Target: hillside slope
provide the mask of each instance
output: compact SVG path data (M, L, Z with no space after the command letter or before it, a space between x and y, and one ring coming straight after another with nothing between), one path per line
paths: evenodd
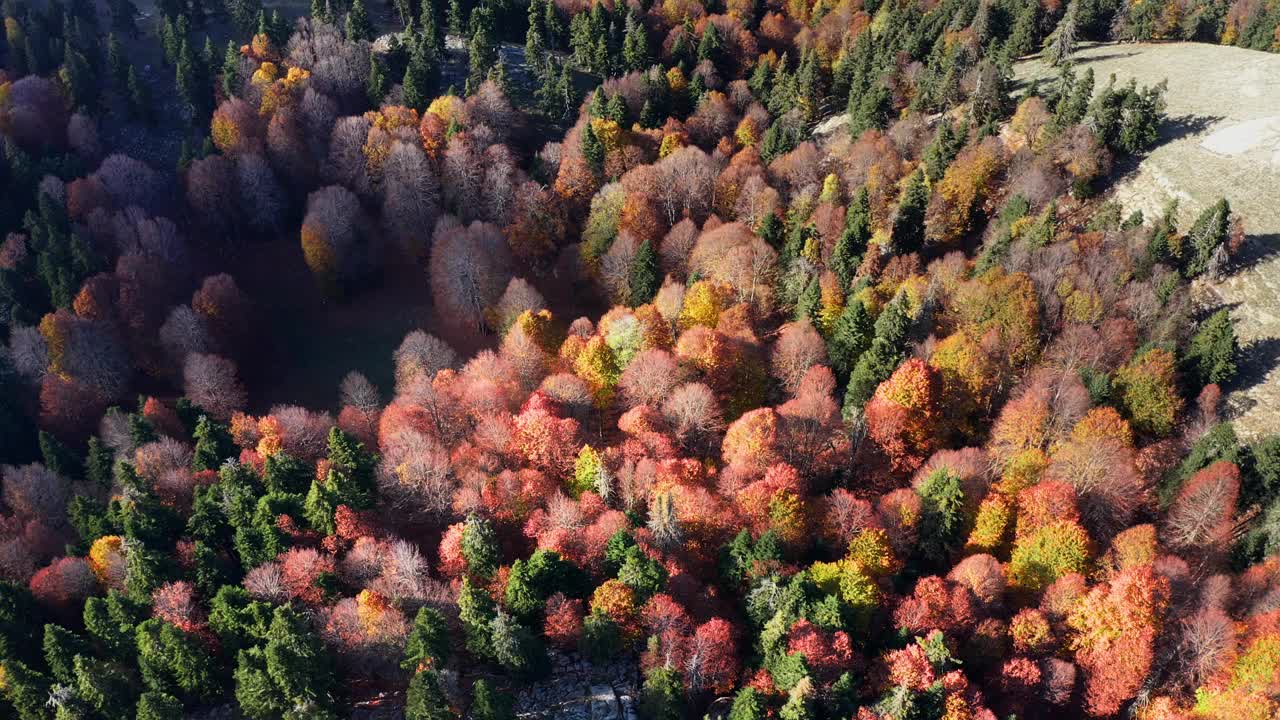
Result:
M1231 47L1192 43L1091 45L1075 54L1078 69L1093 68L1098 89L1105 86L1108 76L1115 73L1118 85L1134 77L1140 86L1168 80L1168 118L1161 143L1135 168L1122 177L1110 191L1129 211L1140 209L1148 219L1158 216L1169 200L1178 199L1180 225L1185 229L1200 211L1224 194L1243 219L1251 242L1241 267L1217 283L1205 283L1199 288L1205 305L1230 305L1245 354L1245 371L1229 401L1241 435L1255 437L1280 425L1280 371L1276 370L1280 353L1280 205L1276 201L1280 180L1280 55ZM1057 72L1035 59L1020 63L1016 71L1020 83L1053 77Z

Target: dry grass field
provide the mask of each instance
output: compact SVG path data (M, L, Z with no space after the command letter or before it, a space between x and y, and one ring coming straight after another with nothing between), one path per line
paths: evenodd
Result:
M1178 199L1180 224L1184 229L1206 207L1223 195L1243 218L1251 241L1236 268L1221 281L1197 285L1198 300L1207 308L1230 305L1245 355L1241 376L1232 389L1229 406L1241 435L1249 437L1280 431L1280 151L1280 54L1195 43L1161 44L1097 44L1081 49L1074 58L1078 69L1093 68L1099 89L1113 73L1120 84L1134 78L1142 86L1168 79L1167 120L1160 143L1147 157L1123 174L1109 191L1129 211L1140 208L1149 220L1158 215L1169 200ZM1021 85L1035 78L1052 78L1057 72L1034 59L1019 63L1016 73Z

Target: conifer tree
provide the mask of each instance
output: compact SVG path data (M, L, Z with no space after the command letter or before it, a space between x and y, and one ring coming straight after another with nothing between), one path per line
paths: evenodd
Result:
M869 191L863 186L855 195L846 212L844 229L833 250L830 262L831 269L841 281L842 287L847 288L851 283L872 236Z
M411 37L409 60L402 82L404 104L423 112L429 104L434 86L434 68L429 53L428 45L421 33Z
M592 125L589 121L585 127L582 136L582 154L588 165L597 175L603 171L605 152L603 145L596 134Z
M874 323L863 302L858 299L852 299L846 305L837 321L828 344L828 354L832 363L832 368L841 379L847 378L863 353L869 348L874 337Z
M472 704L469 711L469 715L476 720L514 720L515 716L513 709L512 696L507 693L493 689L483 677L475 682L472 689Z
M345 21L345 30L348 41L373 40L373 27L365 8L363 0L353 0Z
M380 54L372 54L370 62L370 71L367 83L367 97L372 107L380 108L388 90L388 84L386 62Z
M1239 353L1238 342L1228 310L1224 308L1216 312L1201 324L1199 330L1191 340L1184 359L1184 363L1200 385L1212 383L1226 383L1235 378Z
M406 696L404 713L406 720L452 720L457 717L450 707L447 699L441 689L438 674L432 670L425 670L415 674L410 681Z
M657 256L650 241L646 239L640 245L632 262L629 275L629 287L630 295L628 304L632 307L637 307L650 301L657 292L660 281Z
M929 198L929 191L922 171L917 169L909 178L892 224L892 237L895 248L901 253L915 252L922 248L925 234L924 220Z

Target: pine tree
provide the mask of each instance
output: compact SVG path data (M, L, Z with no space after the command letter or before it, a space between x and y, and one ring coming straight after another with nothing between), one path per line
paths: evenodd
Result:
M112 451L96 436L90 436L88 443L85 465L85 479L102 488L109 488L114 480L113 473L114 457Z
M628 29L626 33L623 45L623 60L625 68L632 71L643 71L648 67L650 62L648 46L648 37L643 24L629 15L627 19Z
M660 281L657 256L653 249L650 241L646 239L640 245L632 262L629 274L629 306L637 307L650 301L657 292Z
M76 480L82 478L84 471L83 464L73 451L54 436L42 430L38 434L38 442L45 466L58 475L69 480Z
M235 446L226 427L202 414L193 433L195 444L192 461L192 469L196 471L209 470L217 470L225 459L233 455Z
M224 56L222 67L222 84L224 95L229 98L235 96L240 89L241 77L241 57L240 52L234 41L229 40Z
M1188 278L1193 278L1206 272L1213 265L1216 251L1225 243L1229 233L1231 209L1228 201L1224 198L1203 211L1194 223L1187 236L1190 253L1184 252L1186 260L1183 266L1183 275Z
M845 307L837 321L828 344L828 354L832 363L832 368L841 379L847 379L861 356L870 346L874 336L874 322L860 299L852 299Z
M139 697L136 714L136 720L180 720L184 717L182 704L178 699L164 692L150 691L144 693Z
M345 22L346 39L351 42L362 40L373 40L373 28L362 0L353 0Z
M846 288L851 284L872 236L871 216L868 190L864 187L855 195L846 212L844 229L833 250L830 262L831 270L839 277L842 287Z
M929 199L929 191L922 171L917 169L908 180L902 199L894 216L892 227L892 238L896 250L902 254L919 251L923 246L925 230L924 221Z
M485 659L491 658L493 652L491 623L496 615L494 601L485 589L471 584L470 578L464 576L457 598L460 622L463 629L466 649L475 657Z
M414 620L413 627L406 642L404 655L401 665L404 670L417 671L431 667L439 667L449 658L451 646L445 617L435 608L425 606L420 608Z
M515 716L513 709L512 696L505 692L498 691L490 687L489 683L482 678L475 681L472 690L473 701L468 714L475 720L514 720Z
M107 48L108 66L112 77L118 87L122 89L126 87L128 79L128 62L123 48L117 36L113 33L109 33L107 39Z
M625 100L620 93L616 93L609 97L606 104L604 117L615 122L621 127L627 127L629 124L629 111Z
M423 36L420 34L410 40L410 55L402 83L404 104L420 111L425 111L430 101L434 87L434 68L429 56L428 45Z
M477 28L471 38L469 45L469 74L467 79L466 90L467 94L474 92L485 78L498 60L498 52L492 30L487 22L479 22Z
M1233 379L1237 371L1237 359L1239 355L1239 346L1228 309L1221 309L1212 315L1200 325L1200 329L1191 340L1184 359L1184 363L1200 385L1212 383L1226 383Z
M1051 39L1044 53L1044 58L1049 65L1056 66L1067 61L1074 51L1077 31L1078 13L1078 0L1070 0L1064 14L1052 34Z
M583 132L581 146L583 157L594 173L600 174L603 170L605 155L605 150L594 130L592 123L587 122Z
M406 695L404 712L406 720L453 720L458 716L451 708L440 686L439 677L433 669L415 673L411 680Z
M83 654L92 654L92 649L88 641L78 634L60 625L49 623L44 626L43 642L42 646L46 663L55 680L62 683L69 683L74 681L74 657Z
M371 55L369 78L367 82L367 96L371 106L377 108L381 107L388 91L388 84L386 63L382 55L375 53Z
M479 577L486 578L491 577L501 563L501 553L492 523L487 519L473 513L467 517L462 534L461 543L461 551L467 565L468 572Z

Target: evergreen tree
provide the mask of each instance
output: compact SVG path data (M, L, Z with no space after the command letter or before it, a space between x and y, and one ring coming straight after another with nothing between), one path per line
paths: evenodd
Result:
M1068 4L1065 12L1051 36L1050 41L1044 52L1044 58L1049 65L1055 66L1066 62L1074 51L1077 33L1078 11L1078 0L1072 0Z
M648 38L643 23L629 15L627 19L627 30L623 45L623 64L627 70L636 71L642 71L648 68L650 62L648 44Z
M128 80L128 62L123 48L117 36L113 33L109 33L107 39L107 49L108 67L112 77L119 88L126 88Z
M756 230L758 235L776 250L781 248L783 244L785 229L783 223L778 217L776 213L768 213L761 221L758 228Z
M870 346L874 336L873 320L860 299L852 299L845 306L832 331L828 346L828 353L834 370L839 378L846 380L861 356Z
M1224 197L1200 214L1190 230L1187 237L1190 252L1186 254L1186 260L1183 266L1183 275L1188 278L1193 278L1206 272L1214 264L1215 254L1225 243L1229 233L1231 209L1228 202Z
M164 692L149 691L142 694L139 698L136 711L136 720L181 720L184 716L182 704L178 699Z
M819 314L821 310L821 290L818 276L811 276L797 299L794 311L794 320L798 322L807 320L817 328Z
M3 671L5 696L19 720L49 720L50 716L46 704L48 699L51 682L49 677L16 658L10 657L0 662L0 667Z
M639 708L641 716L651 720L679 720L685 716L684 693L679 674L674 668L656 667L647 673L641 691Z
M473 513L467 517L461 537L461 551L467 565L468 572L479 577L486 578L491 577L501 563L501 554L497 541L497 537L491 522L483 517Z
M370 71L367 83L367 96L371 107L380 108L389 89L386 63L381 54L371 54Z
M658 263L658 258L650 242L647 238L640 245L632 262L629 274L629 287L630 295L628 304L632 307L637 307L650 301L657 292L660 281Z
M846 212L844 229L833 250L830 262L831 270L839 277L842 287L847 288L852 282L872 235L872 221L869 202L869 192L864 186L855 195Z
M413 627L406 642L404 658L401 663L402 668L411 671L419 671L425 668L438 667L446 661L450 654L450 639L447 632L447 624L443 615L437 610L428 606L421 607L415 617Z
M744 687L738 691L734 697L728 716L729 720L765 720L765 706L757 691L750 687Z
M493 658L507 671L522 677L528 677L543 669L545 665L545 651L537 638L512 615L499 607L491 622L490 629L490 639Z
M899 253L907 253L919 251L923 246L925 230L925 214L929 199L929 192L923 172L917 169L909 178L901 200L892 222L892 237L895 248Z
M123 717L132 706L132 694L128 676L120 672L112 663L85 655L79 655L74 658L75 687L77 696L91 707L98 715L110 718Z
M427 44L421 34L411 39L409 61L402 81L404 105L424 112L432 98L435 82L435 69L430 58Z
M491 623L496 614L493 600L483 588L472 585L468 577L464 577L458 595L459 620L463 628L466 649L474 656L484 659L492 657L493 648Z
M475 720L515 720L511 695L491 688L488 682L482 678L473 683L472 694L473 701L469 711L469 716Z
M195 444L192 460L192 469L197 472L205 470L217 470L225 459L233 456L235 449L231 436L226 427L202 414L193 433Z
M922 500L922 510L919 533L920 540L918 548L925 561L936 567L941 567L962 539L962 531L964 496L959 477L946 468L941 468L929 474L917 490Z
M621 127L627 127L629 124L630 115L628 107L621 93L616 93L609 97L605 107L605 112L604 117L615 122Z
M474 92L498 61L498 48L491 29L488 22L479 22L476 30L472 35L468 48L469 52L469 73L466 85L467 94Z
M857 95L851 93L847 110L849 115L849 128L852 136L858 137L867 129L882 129L887 126L892 110L892 95L883 81L875 81L865 93Z
M718 30L714 24L708 23L699 41L697 49L697 58L699 61L708 60L717 65L722 55L722 41Z
M583 130L581 146L583 157L594 173L598 174L602 172L605 158L605 150L592 125L589 121Z
M74 681L74 657L83 654L92 654L91 646L84 638L60 625L49 623L44 626L43 645L44 658L55 680L62 683L70 683Z
M412 678L407 691L404 711L406 720L454 720L457 716L451 708L440 686L439 677L435 671L427 670L416 673Z
M71 480L79 479L83 476L84 470L82 461L64 444L53 435L41 430L38 434L38 442L45 466L50 470L64 478Z
M1237 359L1239 355L1239 346L1228 310L1224 308L1216 312L1201 324L1200 328L1190 342L1184 360L1186 366L1199 385L1206 385L1210 383L1226 383L1233 379L1237 370Z
M306 619L290 607L284 606L275 608L263 651L267 672L272 682L284 698L293 706L303 703L315 703L323 707L328 705L330 688L333 682L329 656L320 640L309 628Z
M348 41L373 40L373 27L365 8L363 0L353 0L345 21L345 30Z
M114 479L114 456L110 449L95 436L91 436L88 440L88 451L84 461L84 478L98 487L109 488Z
M241 86L241 57L239 49L233 40L229 40L224 56L222 67L222 87L225 96L232 97L237 94Z

